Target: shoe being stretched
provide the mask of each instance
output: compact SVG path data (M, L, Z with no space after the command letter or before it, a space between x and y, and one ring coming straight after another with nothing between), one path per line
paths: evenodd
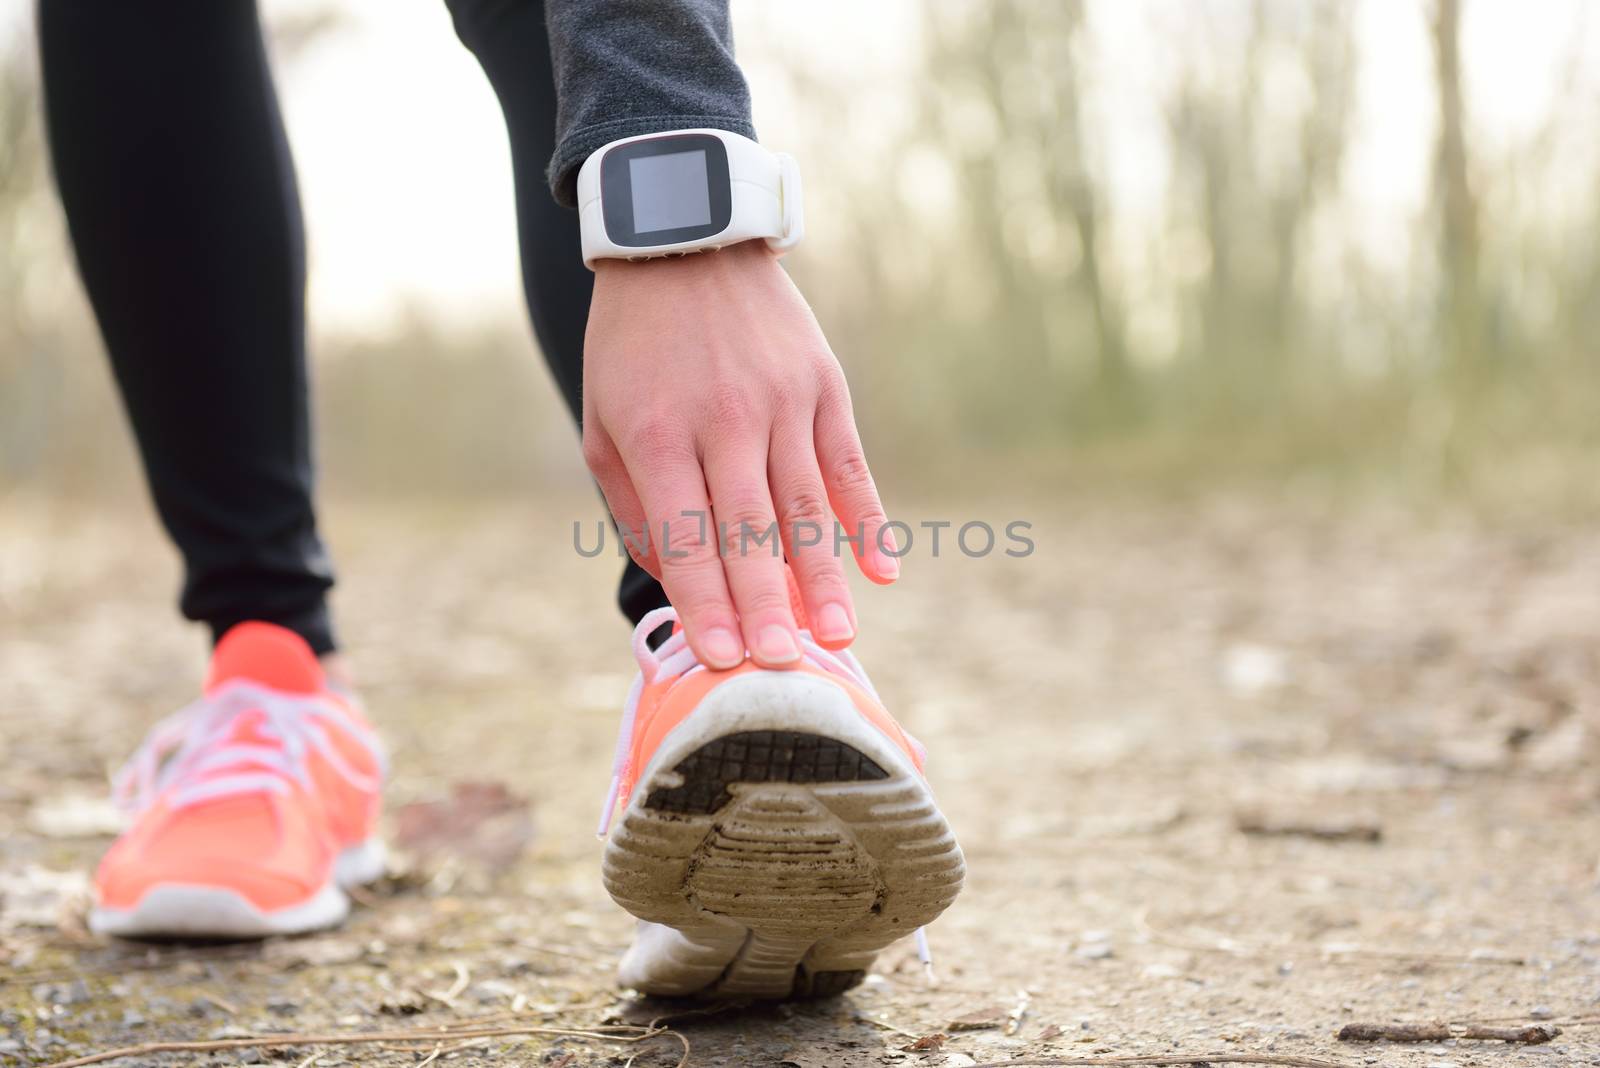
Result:
M803 663L790 670L766 670L749 661L729 671L713 671L700 664L679 630L654 652L645 637L676 616L670 607L646 615L634 633L634 651L642 669L626 704L612 785L601 820L604 883L615 901L642 921L618 972L621 984L651 995L759 999L834 995L858 983L878 952L905 935L920 934L958 895L964 876L963 856L923 777L923 751L885 710L854 656L824 650L802 629Z
M298 634L271 624L248 621L229 630L215 649L203 698L156 726L116 779L117 800L133 813L132 825L113 845L96 871L90 928L98 933L130 937L252 938L322 929L342 922L350 906L343 887L371 881L383 873L383 851L376 829L385 763L379 742L353 700L330 689L315 655Z

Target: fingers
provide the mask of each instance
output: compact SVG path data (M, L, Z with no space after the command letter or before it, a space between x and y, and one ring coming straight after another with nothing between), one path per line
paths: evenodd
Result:
M743 660L745 644L740 635L740 625L724 576L701 467L692 447L685 442L659 446L629 460L628 470L646 514L663 587L677 612L691 647L702 662L719 670L735 667Z
M790 605L780 535L766 472L766 441L741 435L739 440L713 444L706 454L705 472L716 522L724 543L722 561L727 583L740 618L744 641L754 660L765 667L791 666L801 658L798 631Z
M886 516L864 455L855 424L847 390L841 380L838 386L825 394L818 408L815 423L816 452L828 497L851 542L859 566L866 577L880 584L891 584L899 575L898 548L891 529L886 529Z
M624 546L635 562L659 581L661 572L646 513L629 477L626 466L610 437L591 423L585 426L583 452L586 463L599 485Z
M846 647L856 636L856 623L851 599L835 546L827 492L819 470L810 425L802 424L775 431L768 463L768 477L786 550L798 584L813 637L826 648Z

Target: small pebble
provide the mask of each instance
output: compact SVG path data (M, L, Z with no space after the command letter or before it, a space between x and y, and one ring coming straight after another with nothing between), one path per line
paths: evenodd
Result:
M283 998L276 998L268 1001L266 1005L267 1010L275 1015L282 1016L292 1016L298 1014L300 1007L299 1003L291 999Z
M85 981L80 979L68 984L37 984L32 990L34 1000L54 1005L74 1005L90 1000L92 995Z

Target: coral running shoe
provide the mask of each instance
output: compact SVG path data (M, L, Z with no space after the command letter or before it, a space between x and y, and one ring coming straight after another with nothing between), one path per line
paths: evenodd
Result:
M131 937L251 938L323 929L343 921L350 904L343 887L373 880L383 871L383 851L376 829L385 762L379 742L353 699L330 689L315 654L297 634L276 625L249 621L231 628L216 647L203 697L156 726L115 780L116 799L134 815L131 826L113 845L96 871L90 927L98 933Z
M803 662L789 670L764 670L748 660L732 670L714 671L699 663L679 628L655 652L645 637L677 615L667 607L645 616L634 633L634 652L642 670L627 700L599 834L606 839L602 877L613 899L642 922L618 972L620 984L656 996L758 999L835 995L858 983L880 949L913 932L926 962L922 930L954 900L964 881L964 857L922 774L924 751L885 710L864 671L850 653L826 651L802 628Z

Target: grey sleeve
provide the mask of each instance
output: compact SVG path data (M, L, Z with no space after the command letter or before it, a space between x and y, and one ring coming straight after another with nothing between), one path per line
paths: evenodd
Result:
M556 146L546 174L557 202L574 207L576 174L586 157L605 144L619 138L677 128L710 127L754 138L748 86L734 59L728 0L547 0L546 13L557 97Z

